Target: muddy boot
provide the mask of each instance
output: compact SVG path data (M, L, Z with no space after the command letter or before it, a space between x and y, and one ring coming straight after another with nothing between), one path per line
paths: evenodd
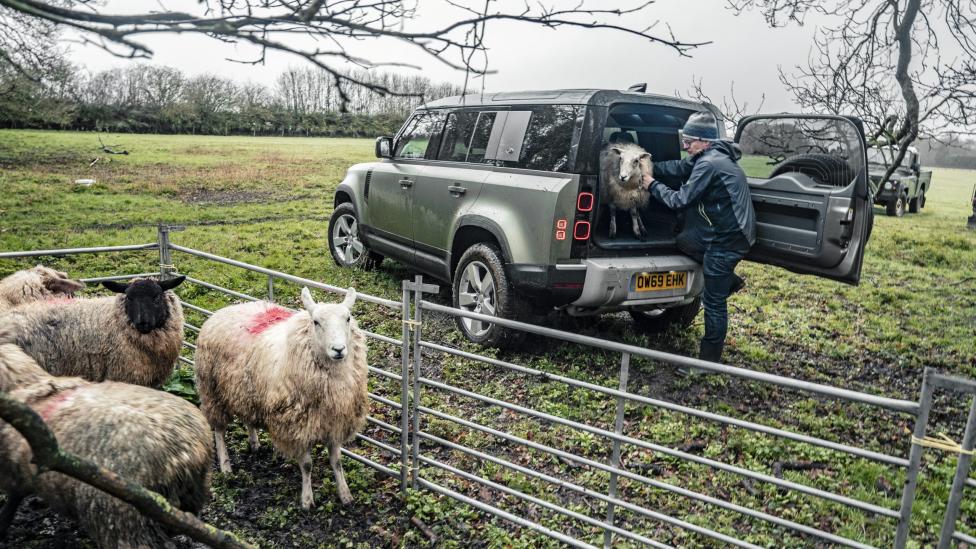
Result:
M699 359L716 363L721 363L721 358L724 347L724 343L720 343L716 344L712 343L707 343L703 341L700 345Z
M733 273L730 288L730 295L734 294L742 290L747 285L744 279Z

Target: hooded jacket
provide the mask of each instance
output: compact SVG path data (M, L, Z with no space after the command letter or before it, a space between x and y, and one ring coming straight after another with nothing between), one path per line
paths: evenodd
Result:
M687 180L678 190L673 190L662 184L652 184L650 191L655 198L672 210L681 211L692 208L685 217L685 225L678 241L695 249L686 251L699 254L709 249L719 249L746 253L756 240L755 215L746 176L737 161L741 156L741 150L732 141L713 141L708 148L696 155L679 160L653 162L653 174L655 178L662 178Z

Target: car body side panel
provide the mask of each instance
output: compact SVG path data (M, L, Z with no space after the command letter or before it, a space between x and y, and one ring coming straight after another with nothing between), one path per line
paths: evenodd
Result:
M498 169L488 176L476 201L466 212L465 219L483 218L502 228L507 237L508 248L506 260L510 263L550 264L553 238L553 223L557 215L557 204L564 188L572 192L575 200L575 190L578 186L578 177L574 175L521 170L507 170ZM454 230L462 226L460 217ZM558 215L567 215L559 211Z

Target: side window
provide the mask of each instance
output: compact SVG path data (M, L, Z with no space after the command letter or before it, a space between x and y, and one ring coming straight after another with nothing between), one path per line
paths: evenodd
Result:
M444 113L437 111L431 111L418 114L408 123L407 127L396 143L393 156L397 158L425 158L428 149L437 150L444 119Z
M478 118L478 112L468 111L456 111L448 115L440 148L436 157L438 160L457 161L466 161L473 131Z
M539 107L533 110L526 130L517 167L529 169L561 172L567 170L570 151L577 120L577 107L565 105Z
M497 112L483 112L480 113L472 135L470 148L468 149L467 162L478 163L484 162Z

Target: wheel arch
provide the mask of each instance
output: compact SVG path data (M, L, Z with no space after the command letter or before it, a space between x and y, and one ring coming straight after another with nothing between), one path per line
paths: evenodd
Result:
M480 242L487 242L496 245L502 253L502 258L506 263L510 263L512 257L509 245L500 226L492 220L478 216L463 216L459 221L458 226L453 233L449 256L450 274L452 278L458 262L463 252L471 246Z

